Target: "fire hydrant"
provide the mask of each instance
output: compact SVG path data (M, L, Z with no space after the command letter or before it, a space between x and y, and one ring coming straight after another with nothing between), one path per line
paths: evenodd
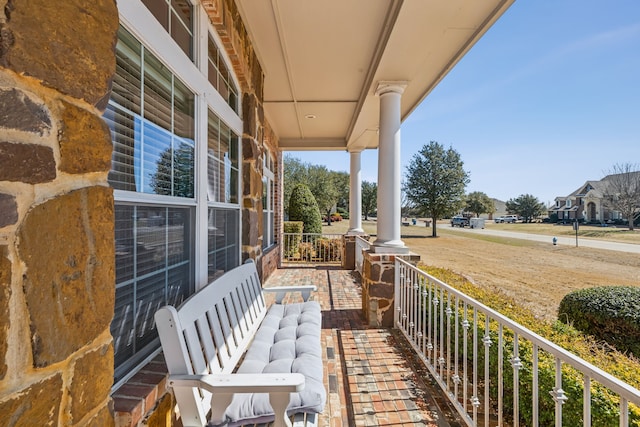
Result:
M553 245L557 245L557 237L553 237L552 241L553 243Z

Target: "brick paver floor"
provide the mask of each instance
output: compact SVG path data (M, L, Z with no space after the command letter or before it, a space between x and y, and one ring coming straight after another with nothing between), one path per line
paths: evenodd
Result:
M322 345L324 349L325 377L325 386L328 392L327 404L319 422L320 427L354 426L458 426L463 424L458 422L438 390L401 335L391 329L367 327L363 323L360 284L357 273L332 267L309 267L305 268L283 268L274 272L266 282L265 287L292 285L316 285L319 291L313 297L321 303L323 311Z

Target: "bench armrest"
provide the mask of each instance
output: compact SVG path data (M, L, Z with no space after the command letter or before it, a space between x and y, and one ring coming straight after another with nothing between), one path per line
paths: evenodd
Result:
M290 400L290 393L302 391L305 385L305 378L302 374L296 373L282 374L259 373L255 374L224 374L202 375L169 375L169 387L202 388L212 393L211 408L211 421L214 425L226 423L224 414L233 397L233 393L268 393L270 402L275 414L273 427L290 427L291 423L285 412Z
M296 373L283 374L261 373L256 374L224 374L202 375L169 375L169 386L174 387L196 387L204 389L212 393L242 393L297 392L304 389L305 378L302 374Z
M263 288L263 292L276 293L276 303L281 304L287 292L300 292L302 296L304 301L308 301L312 291L317 291L317 287L314 285L302 285L300 286L282 286L267 288Z

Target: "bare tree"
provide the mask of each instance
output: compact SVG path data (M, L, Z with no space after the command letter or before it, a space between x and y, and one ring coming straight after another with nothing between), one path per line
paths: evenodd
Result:
M634 221L640 214L640 169L637 164L627 163L622 164L615 164L603 180L607 182L604 192L604 199L606 204L609 208L620 212L623 217L628 220L629 231L634 229Z

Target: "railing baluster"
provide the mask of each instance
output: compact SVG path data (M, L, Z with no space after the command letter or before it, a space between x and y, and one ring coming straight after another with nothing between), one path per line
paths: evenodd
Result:
M432 286L433 283L430 277L428 280L428 297L427 301L428 313L428 339L427 348L428 352L427 355L427 359L431 365L434 363L432 359L432 351L434 347L433 345L432 324L432 315L433 311L432 299L433 297Z
M485 366L484 373L484 394L485 426L489 427L490 405L490 348L491 344L490 329L490 317L487 315L485 315L485 336L483 337L484 351L484 362Z
M563 405L568 399L564 392L562 388L562 362L560 358L556 356L555 361L555 386L550 393L552 395L555 402L555 423L556 427L562 427L562 409Z
M504 356L504 336L503 338L504 331L503 324L499 322L498 335L498 401L498 426L501 427L503 426L503 409L504 387L503 358Z
M537 343L533 343L532 360L532 366L533 372L532 383L533 381L532 388L533 391L532 396L532 403L533 407L532 416L532 427L539 427L539 380L538 369L539 349Z
M522 365L519 355L519 337L517 332L514 332L514 344L513 355L511 361L513 372L513 409L514 427L518 427L519 423L519 371Z
M623 427L629 427L629 414L628 401L626 398L622 397L620 399L620 426Z
M454 328L455 335L454 340L454 374L453 378L454 388L454 397L456 401L459 399L459 386L461 382L459 372L459 311L460 307L459 304L460 302L457 296L455 300L454 313L455 313Z
M421 284L422 289L420 292L420 313L422 313L420 324L420 329L422 336L422 356L427 357L427 316L429 312L429 302L427 290L427 284L425 280L421 280L420 284Z
M467 302L464 302L464 313L463 328L464 332L463 339L463 399L463 405L465 413L467 413L468 393L469 382L468 363L468 333L470 325L468 319L468 309Z
M583 427L591 427L591 389L590 391L591 384L591 380L589 376L585 374L584 378L583 393Z
M447 292L447 307L446 311L447 321L447 330L446 337L447 341L446 350L446 361L445 365L446 379L447 390L451 390L451 386L450 382L451 378L450 372L451 356L451 344L452 340L451 333L451 319L453 312L451 305L451 294Z
M440 327L439 331L440 337L440 356L438 362L440 369L440 377L444 379L444 365L445 361L444 356L444 350L445 352L444 345L445 334L444 323L444 288L440 286L440 310L439 315Z
M434 281L433 298L433 343L432 361L433 365L437 368L437 360L439 340L438 331L438 304L439 306L438 293L439 290L436 285ZM439 372L437 374L439 377Z
M478 393L478 340L477 309L474 305L473 310L473 394L472 398L473 414L473 419L474 425L477 425L478 408L480 404Z

